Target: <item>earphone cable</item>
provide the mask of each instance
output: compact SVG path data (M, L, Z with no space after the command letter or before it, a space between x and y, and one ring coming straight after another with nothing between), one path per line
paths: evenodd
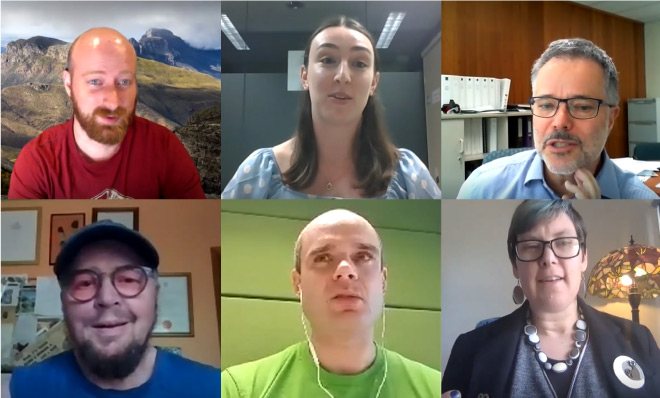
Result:
M301 320L306 338L317 370L317 383L322 390L331 398L335 398L333 394L323 386L320 377L320 365L316 351L312 342L311 341L306 325L304 314L301 307ZM382 318L381 345L382 352L384 356L384 372L383 377L377 391L375 398L379 398L383 387L387 378L388 372L388 363L387 356L385 352L385 331L386 325L385 308L383 304Z

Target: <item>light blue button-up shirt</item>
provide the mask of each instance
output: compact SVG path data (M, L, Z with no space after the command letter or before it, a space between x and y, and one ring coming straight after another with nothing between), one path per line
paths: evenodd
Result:
M281 173L277 165L273 148L263 148L253 152L239 167L237 171L225 188L221 196L222 199L333 199L333 197L311 195L295 191L284 184ZM378 198L385 199L441 199L441 194L440 190L422 161L410 150L399 148L400 158L386 193Z
M458 195L458 199L561 199L549 186L544 179L543 170L543 160L534 149L492 161L477 168L462 185ZM658 195L645 185L633 174L623 170L614 163L603 150L602 158L603 164L596 178L601 191L601 199L658 199Z

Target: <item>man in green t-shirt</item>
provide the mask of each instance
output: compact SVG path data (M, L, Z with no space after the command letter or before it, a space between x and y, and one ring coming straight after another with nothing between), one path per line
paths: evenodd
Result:
M387 269L384 265L382 243L374 227L365 218L346 210L331 210L315 218L301 231L294 248L295 267L292 272L293 287L300 300L304 316L302 320L307 339L267 358L225 369L221 377L222 398L439 398L441 382L440 372L413 361L374 343L374 325L384 313L384 295L387 284ZM310 324L308 332L304 317Z

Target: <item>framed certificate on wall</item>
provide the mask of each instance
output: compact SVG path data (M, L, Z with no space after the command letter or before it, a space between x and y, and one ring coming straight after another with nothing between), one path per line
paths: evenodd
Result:
M1 233L2 237L1 254L1 263L4 265L37 265L39 261L40 233L41 215L41 208L10 208L8 209L2 209L2 220Z
M191 273L168 273L159 275L159 280L160 288L158 300L158 309L157 320L153 330L153 335L161 337L194 337L193 318L193 308L191 288Z
M129 228L139 232L139 207L125 208L118 207L116 208L92 208L92 222L108 220L121 224Z

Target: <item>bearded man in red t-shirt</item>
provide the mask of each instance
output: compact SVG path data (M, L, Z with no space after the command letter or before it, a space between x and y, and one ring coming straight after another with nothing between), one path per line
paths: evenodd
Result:
M61 73L65 89L72 102L74 116L68 121L45 131L22 148L13 170L8 195L9 199L51 198L108 199L205 198L197 169L185 148L175 135L164 127L135 115L138 88L136 78L137 58L134 48L124 36L111 28L93 28L79 36L70 47L66 70Z

